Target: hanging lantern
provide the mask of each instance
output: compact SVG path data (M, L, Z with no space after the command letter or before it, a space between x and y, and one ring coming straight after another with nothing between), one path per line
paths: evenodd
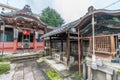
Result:
M27 36L30 35L30 31L28 30L24 30L23 34Z

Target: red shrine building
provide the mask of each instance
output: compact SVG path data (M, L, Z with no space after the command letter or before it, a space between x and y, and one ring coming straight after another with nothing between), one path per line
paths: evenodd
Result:
M41 34L42 36L46 31L46 26L42 21L41 23L40 19L35 16L32 12L30 8L31 7L27 5L21 10L17 10L6 13L2 12L0 15L0 53L3 52L16 52L20 50L24 50L28 49L33 50L40 50L44 49L44 44L41 38Z

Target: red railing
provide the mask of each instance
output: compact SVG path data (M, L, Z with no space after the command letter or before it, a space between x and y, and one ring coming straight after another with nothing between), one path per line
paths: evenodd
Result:
M17 48L22 48L22 42L18 42L17 44Z
M22 42L18 42L17 48L22 48ZM30 48L33 48L33 42L30 42Z
M44 43L42 42L37 42L37 49L44 49ZM17 48L22 48L22 42L18 42L18 44ZM30 48L34 48L34 45L32 41L30 44Z
M4 42L4 52L13 52L14 44L14 42ZM44 48L44 43L42 42L37 42L37 50L43 50ZM18 42L17 45L17 49L22 49L22 42ZM34 48L34 44L31 42L30 44L30 48L33 49ZM0 42L0 53L2 50L2 42Z
M30 43L30 48L33 48L33 42Z
M12 42L4 42L4 49L5 53L7 51L13 51L14 43ZM0 43L0 51L2 51L2 47L3 43L1 41Z
M44 48L44 42L37 42L37 49L43 50Z

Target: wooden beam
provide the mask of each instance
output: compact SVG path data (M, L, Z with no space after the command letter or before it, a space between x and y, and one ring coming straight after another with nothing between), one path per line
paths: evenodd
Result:
M73 39L78 40L78 37L70 36L70 39Z
M80 67L81 60L80 62L81 58L81 49L80 45L81 47L80 38L80 32L78 27L78 65L79 75L81 71L81 65Z

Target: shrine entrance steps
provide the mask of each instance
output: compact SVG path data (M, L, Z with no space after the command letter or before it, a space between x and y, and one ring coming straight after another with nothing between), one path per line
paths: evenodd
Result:
M37 52L33 52L21 53L17 53L12 56L11 61L11 62L15 63L13 62L19 62L29 61L33 60L31 61L39 59L41 56L42 58L43 52L44 51L35 51Z

